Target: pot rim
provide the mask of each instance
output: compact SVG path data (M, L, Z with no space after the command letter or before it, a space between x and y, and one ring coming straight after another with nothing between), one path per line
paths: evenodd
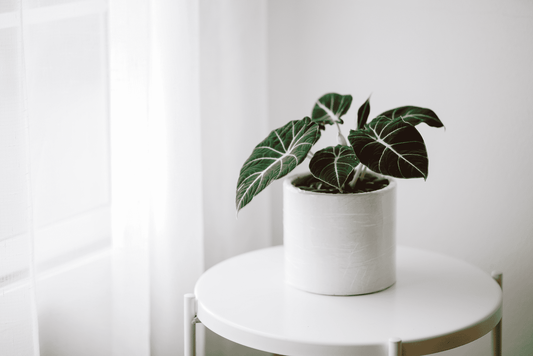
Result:
M389 190L392 190L396 188L396 179L389 176L382 176L390 182L386 187L376 190L368 192L350 193L330 193L307 191L299 188L293 185L292 182L297 179L303 177L311 175L311 172L305 172L303 173L297 173L290 175L284 179L283 185L285 189L289 189L299 193L300 194L312 195L325 196L357 196L377 194L381 194ZM375 173L367 170L367 174L373 174Z

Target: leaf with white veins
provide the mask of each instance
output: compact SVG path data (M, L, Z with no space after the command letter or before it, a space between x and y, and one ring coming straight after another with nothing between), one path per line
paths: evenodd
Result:
M335 147L327 147L315 153L309 165L311 173L318 179L338 189L342 194L343 188L348 178L358 164L360 164L352 148L348 146L338 145Z
M246 205L258 194L269 185L272 181L285 176L303 161L314 144L320 137L319 125L311 121L310 117L305 117L304 119L292 121L282 127L271 132L268 137L255 147L251 155L245 162L241 170L237 185L236 198L236 207L238 211Z
M429 126L438 128L443 127L443 123L431 109L424 108L411 106L405 106L397 108L385 112L381 114L376 118L384 117L391 121L400 120L415 126L421 123L425 123Z
M315 122L322 124L328 124L332 125L336 123L344 124L341 118L349 109L352 101L352 95L342 95L335 93L328 93L317 100L313 109L311 118Z
M426 147L422 137L413 125L402 120L392 120L383 116L379 116L373 120L362 129L356 130L351 130L350 134L348 138L359 160L366 166L375 172L399 178L422 178L426 179L428 174L428 159Z

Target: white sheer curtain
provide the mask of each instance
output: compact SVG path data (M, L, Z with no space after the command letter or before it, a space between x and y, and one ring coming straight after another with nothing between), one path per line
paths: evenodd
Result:
M151 350L154 355L166 355L181 349L182 294L193 291L194 282L203 270L222 260L237 254L272 244L269 195L265 194L236 220L234 205L235 186L240 167L253 148L268 132L266 54L266 1L171 1L133 2L124 0L111 2L111 103L115 142L115 169L122 165L115 175L116 183L114 187L116 216L120 218L122 232L116 231L125 244L124 251L135 252L131 269L139 266L139 261L145 258L145 283L137 279L128 287L135 291L138 285L149 288L149 298L137 296L138 303L132 304L132 295L126 292L124 301L131 304L125 314L126 318L150 319ZM251 350L240 347L208 333L206 353L220 355L250 355ZM133 150L141 158L124 165ZM136 354L147 345L128 350ZM144 331L130 328L133 335ZM200 345L203 334L199 325ZM122 334L126 330L122 325L119 330ZM148 247L150 255L143 254Z
M114 174L113 194L115 223L114 242L126 265L116 264L115 301L115 322L115 332L121 335L121 341L115 340L115 354L138 354L169 355L182 350L182 296L193 289L194 283L203 270L203 228L198 53L198 5L196 1L112 1L110 16L112 153ZM131 283L122 285L123 289L118 288L127 278Z
M230 256L272 244L270 198L267 192L235 218L234 191L239 169L254 145L268 133L266 54L266 1L132 0L0 0L0 355L173 355L182 353L182 294L193 291L194 283L203 270ZM251 352L209 334L205 354L236 355ZM203 353L203 334L200 326L199 353Z
M109 258L110 245L109 224L109 185L107 123L106 17L106 1L1 0L0 8L0 246L0 355L25 355L54 354L54 349L61 349L58 355L72 353L75 344L82 348L92 344L83 341L95 317L103 328L95 334L105 342L107 308L98 299L106 293L106 262ZM87 352L99 352L102 348L97 345L86 348Z
M32 184L30 170L29 125L27 111L27 87L26 83L22 25L23 19L20 15L20 4L16 2L1 2L0 8L0 91L0 228L0 353L7 355L39 355L38 332L36 317L36 308L34 274L34 237L35 233L33 214Z

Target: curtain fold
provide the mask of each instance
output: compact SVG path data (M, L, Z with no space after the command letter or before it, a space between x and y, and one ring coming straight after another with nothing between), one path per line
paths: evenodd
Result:
M193 292L194 283L203 271L203 234L201 142L198 47L198 0L177 1L173 0L159 0L152 3L151 23L150 104L149 116L154 131L151 158L153 165L152 202L150 259L151 355L169 355L183 349L183 337L175 337L183 334L183 294Z
M113 160L114 264L114 331L121 339L114 339L113 355L162 355L181 354L183 349L183 295L193 291L195 281L203 271L203 217L198 46L198 0L171 1L167 0L126 1L119 0L111 2L110 16L111 111Z
M112 227L113 253L112 260L112 336L111 355L150 356L150 292L149 265L150 227L149 218L150 214L149 135L149 108L150 18L150 1L113 0L109 2L108 33L109 37L110 133L111 167Z

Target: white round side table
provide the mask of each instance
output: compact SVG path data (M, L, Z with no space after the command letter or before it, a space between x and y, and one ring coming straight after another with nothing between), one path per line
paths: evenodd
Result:
M425 355L451 349L473 341L493 330L493 355L501 355L501 325L502 299L501 278L495 280L476 267L448 256L412 248L397 247L397 281L395 285L378 293L355 296L325 296L301 291L284 283L284 258L282 245L243 254L222 262L205 272L196 283L194 294L185 295L185 355L194 355L195 322L200 322L220 336L249 347L277 354L296 356L330 356L334 355L397 356Z

